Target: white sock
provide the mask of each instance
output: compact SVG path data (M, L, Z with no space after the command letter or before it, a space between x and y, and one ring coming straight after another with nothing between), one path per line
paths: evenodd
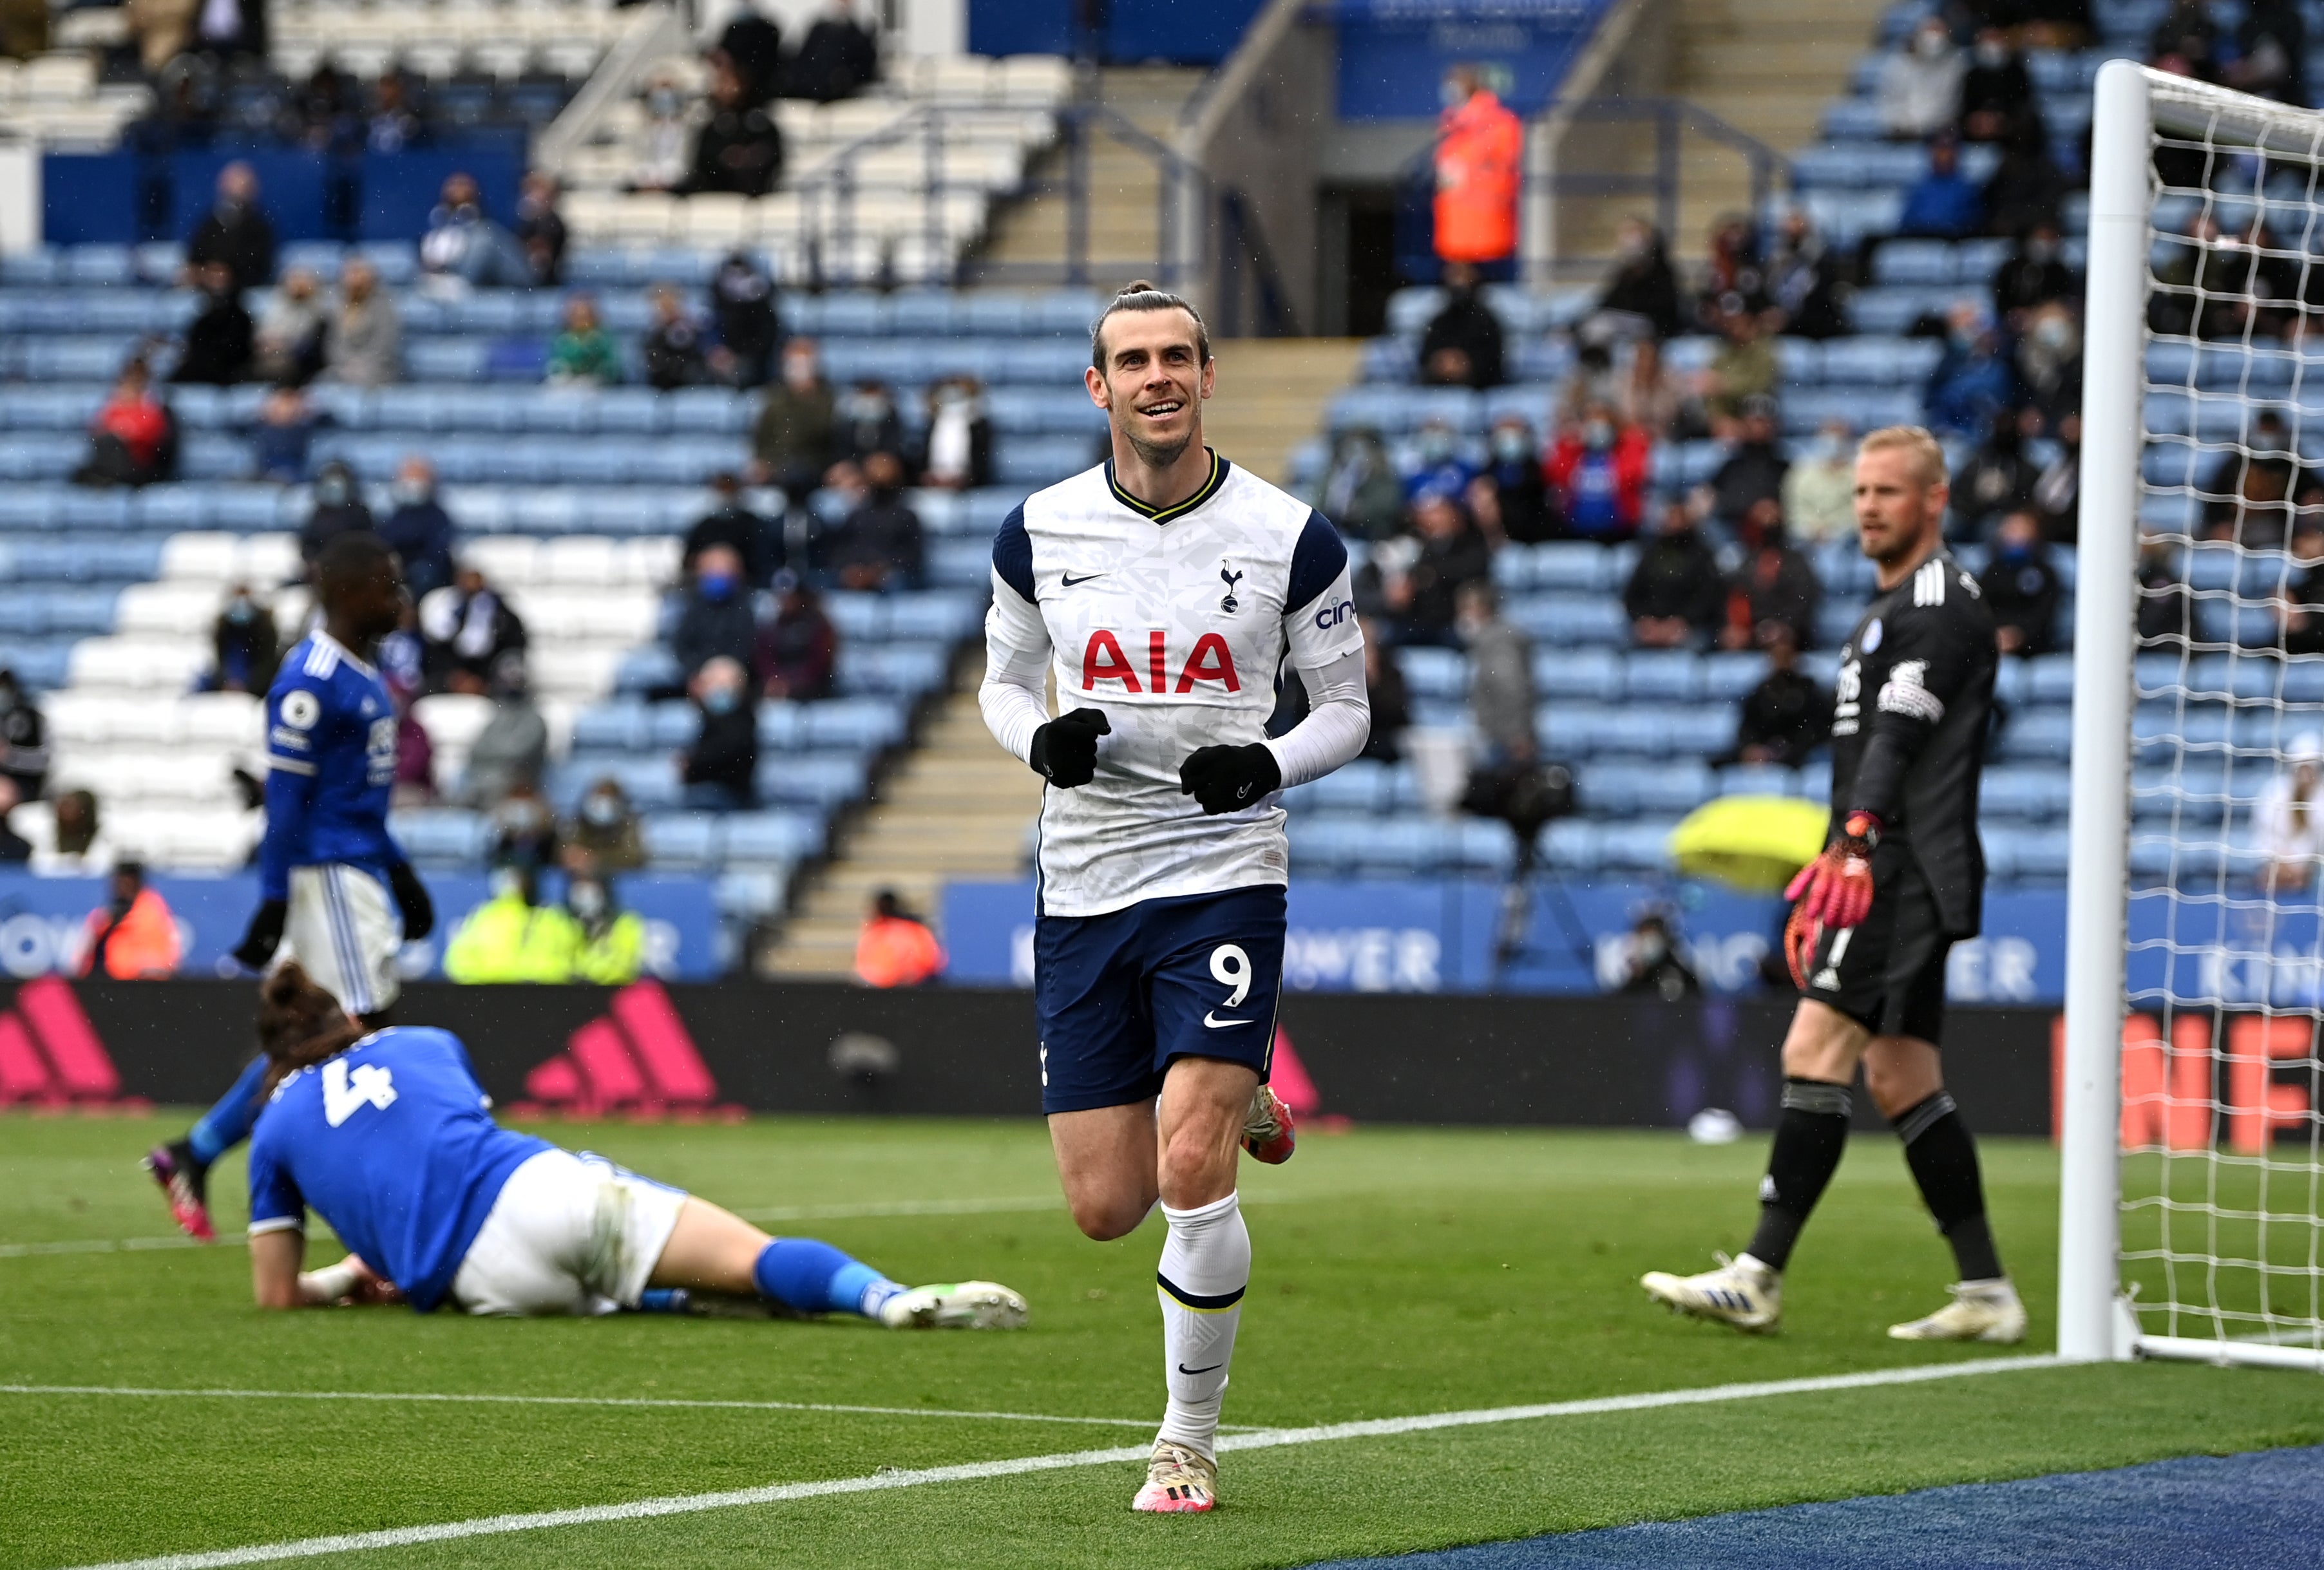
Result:
M1217 1201L1194 1209L1162 1208L1170 1226L1158 1269L1158 1292L1163 1316L1168 1404L1158 1437L1212 1456L1250 1267L1251 1245L1235 1192Z

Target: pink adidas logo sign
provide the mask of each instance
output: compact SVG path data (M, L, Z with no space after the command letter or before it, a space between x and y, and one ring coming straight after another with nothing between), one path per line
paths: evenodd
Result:
M717 1103L717 1086L667 991L657 981L641 980L614 994L608 1015L584 1024L571 1034L566 1051L532 1069L525 1082L527 1100L509 1108L512 1116L738 1121L746 1116L742 1107Z
M13 1008L0 1014L0 1106L14 1105L38 1108L122 1111L142 1110L150 1106L143 1098L123 1097L119 1074L69 983L51 975L27 981L18 988Z

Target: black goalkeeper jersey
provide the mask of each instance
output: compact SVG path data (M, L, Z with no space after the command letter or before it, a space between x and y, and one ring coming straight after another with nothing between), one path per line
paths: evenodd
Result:
M1882 820L1886 840L1904 841L1930 883L1945 931L1952 938L1974 937L1979 929L1985 868L1975 819L1998 656L1994 622L1975 580L1941 549L1869 605L1840 652L1832 729L1832 820L1835 830L1849 812L1867 811Z

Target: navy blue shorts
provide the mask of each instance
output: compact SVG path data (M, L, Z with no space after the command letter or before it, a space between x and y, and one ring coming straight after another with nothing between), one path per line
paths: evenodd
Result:
M1036 997L1045 1114L1132 1104L1157 1096L1171 1060L1184 1055L1245 1063L1266 1080L1270 1062L1286 929L1286 889L1267 885L1211 895L1148 901L1097 917L1038 917L1036 931Z

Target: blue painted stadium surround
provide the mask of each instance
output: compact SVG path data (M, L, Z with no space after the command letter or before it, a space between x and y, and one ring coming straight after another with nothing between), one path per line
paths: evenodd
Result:
M1104 19L1101 50L1106 60L1128 62L1164 60L1184 64L1216 64L1228 58L1263 0L1112 0L1101 13ZM1074 0L969 0L967 10L969 50L985 55L1049 54L1076 57L1084 52Z
M1950 1570L1968 1563L1995 1570L2075 1570L2099 1565L2140 1570L2308 1570L2317 1563L2315 1523L2324 1510L2324 1449L2306 1448L2164 1461L2120 1470L1955 1487L1533 1538L1434 1553L1332 1562L1314 1570L1635 1570L1679 1565L1720 1565L1724 1570Z
M234 159L250 162L259 176L266 209L281 240L301 241L338 237L334 203L351 199L356 239L390 240L420 234L448 174L466 171L478 180L487 209L506 220L512 213L526 161L523 133L475 131L425 149L392 154L364 152L353 157L266 148L203 150L155 156L130 151L81 154L48 153L42 157L43 234L51 245L127 245L189 232L208 209L218 170ZM149 208L152 192L163 193L161 210Z

